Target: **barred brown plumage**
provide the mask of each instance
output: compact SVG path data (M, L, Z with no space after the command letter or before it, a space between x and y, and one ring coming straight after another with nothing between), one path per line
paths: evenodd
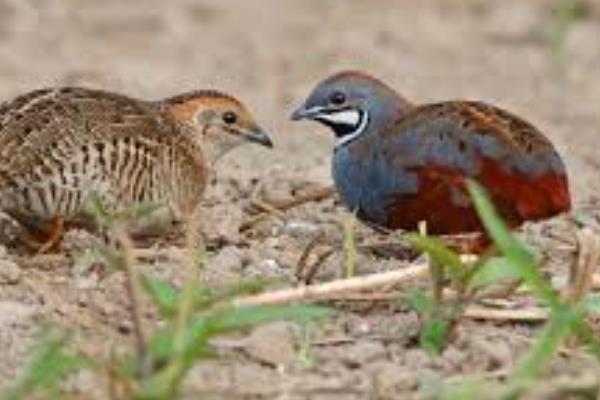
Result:
M174 219L181 219L191 215L197 207L208 177L210 164L223 153L244 142L253 141L271 147L271 142L240 101L215 91L196 91L153 102L141 100L110 92L77 87L36 90L18 97L0 106L0 208L21 223L40 244L38 249L45 251L60 242L63 224L78 224L86 220L81 209L92 194L102 196L111 208L120 209L143 203L151 203L164 206ZM235 124L224 122L223 113L236 113Z

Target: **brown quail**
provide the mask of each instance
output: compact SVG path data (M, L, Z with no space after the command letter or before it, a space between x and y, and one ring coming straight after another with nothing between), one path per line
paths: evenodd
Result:
M272 148L270 138L257 124L243 104L231 96L213 90L200 90L157 101L145 101L110 92L74 87L34 90L0 106L0 208L27 229L27 242L36 242L38 251L46 251L60 243L65 227L88 223L82 209L91 196L101 196L111 209L122 209L145 203L163 205L173 220L183 220L196 210L207 181L210 166L222 154L244 142L256 142Z

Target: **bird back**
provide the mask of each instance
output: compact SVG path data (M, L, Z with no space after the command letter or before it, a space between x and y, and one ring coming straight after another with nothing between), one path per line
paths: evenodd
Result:
M205 179L205 165L199 145L182 125L150 103L109 92L72 87L40 90L26 94L0 106L0 191L4 208L15 209L39 216L56 214L69 216L79 212L83 203L90 194L97 193L107 197L109 202L116 206L125 206L142 202L167 201L182 209L181 199L172 199L176 195L182 195L188 202L203 190ZM185 185L174 193L173 188L190 173L197 186ZM192 205L184 204L183 208L190 209Z

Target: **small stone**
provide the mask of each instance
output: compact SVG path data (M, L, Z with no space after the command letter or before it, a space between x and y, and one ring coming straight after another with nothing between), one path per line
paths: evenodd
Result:
M296 238L312 238L319 231L319 227L315 224L310 222L298 220L292 220L284 224L281 229L281 233L289 235Z
M80 290L93 289L97 287L99 282L99 278L97 274L88 274L90 275L86 276L77 277L75 283L76 287Z
M441 393L444 387L443 378L439 371L433 369L427 368L420 368L418 372L418 381L419 391L426 393Z
M133 330L133 322L129 320L123 320L118 322L117 329L121 334L128 334L132 332Z
M96 389L96 385L95 378L94 374L90 371L83 370L76 373L72 375L66 379L65 385L69 390L80 393L86 393L88 394Z
M245 268L245 272L244 276L248 277L261 278L276 278L281 277L290 278L290 273L282 267L278 261L274 259L263 259L256 263L252 264Z
M203 279L208 283L215 285L221 285L230 283L239 280L243 266L244 254L242 250L234 246L226 246L220 250L217 254L208 260L208 262L202 271Z
M14 301L0 301L0 326L6 327L7 326L20 324L25 322L34 317L37 313L36 307L22 303Z
M471 339L471 344L475 352L479 352L486 355L488 357L492 367L497 368L506 367L512 365L514 361L513 356L513 351L508 344L504 341L479 337L475 337Z
M406 392L416 389L418 382L416 371L409 369L388 361L383 361L370 366L373 376L373 386L377 388L377 393L386 398L393 398L394 394Z
M14 261L6 259L0 259L0 284L17 284L21 280L22 274L22 270Z
M247 364L233 364L231 370L231 375L230 387L243 388L243 393L246 398L274 398L274 395L278 394L278 386L273 382L277 382L279 378L278 372L270 368Z
M236 243L240 240L239 228L242 223L243 217L242 207L233 207L230 203L211 207L210 212L206 212L202 215L204 232L205 235L209 241L222 241L226 243Z
M386 357L387 351L385 347L382 343L373 341L360 341L344 349L342 361L350 367L360 367L380 358Z
M291 324L286 322L277 322L260 326L254 329L248 338L246 338L244 347L245 351L249 356L266 364L275 367L292 363L296 356L294 344L295 340Z
M467 353L458 349L456 346L448 346L443 353L443 358L439 361L443 361L443 365L447 367L450 370L460 370L461 366L464 366L467 361Z
M238 272L241 271L244 255L241 249L234 246L226 246L219 251L215 256L210 259L207 265L207 268L213 270L230 270Z

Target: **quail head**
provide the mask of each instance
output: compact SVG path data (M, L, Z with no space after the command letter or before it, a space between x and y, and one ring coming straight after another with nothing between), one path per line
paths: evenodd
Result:
M214 162L231 150L244 143L253 142L268 147L273 146L270 138L255 121L253 117L243 104L235 98L216 91L198 91L169 98L158 103L166 111L178 121L188 125L195 129L202 139L202 146L205 153L210 162Z
M173 220L182 220L191 216L197 208L209 174L209 165L223 154L242 143L255 142L271 148L272 142L240 102L231 96L213 90L200 90L157 101L145 101L110 92L74 87L37 90L23 95L0 106L0 208L19 222L28 232L26 242L37 243L38 250L45 251L59 243L66 225L90 225L82 209L91 196L101 196L110 208L118 210L146 203L162 206Z
M387 230L399 229L414 230L420 221L425 221L431 234L458 234L483 231L482 225L465 190L465 178L473 178L487 189L492 201L510 226L515 228L525 221L544 219L570 209L569 185L563 161L549 140L531 124L504 109L478 101L455 100L421 105L411 103L381 81L361 72L350 71L336 74L319 83L304 102L292 115L293 120L308 119L317 121L332 129L336 137L332 166L334 180L344 202L364 221Z

